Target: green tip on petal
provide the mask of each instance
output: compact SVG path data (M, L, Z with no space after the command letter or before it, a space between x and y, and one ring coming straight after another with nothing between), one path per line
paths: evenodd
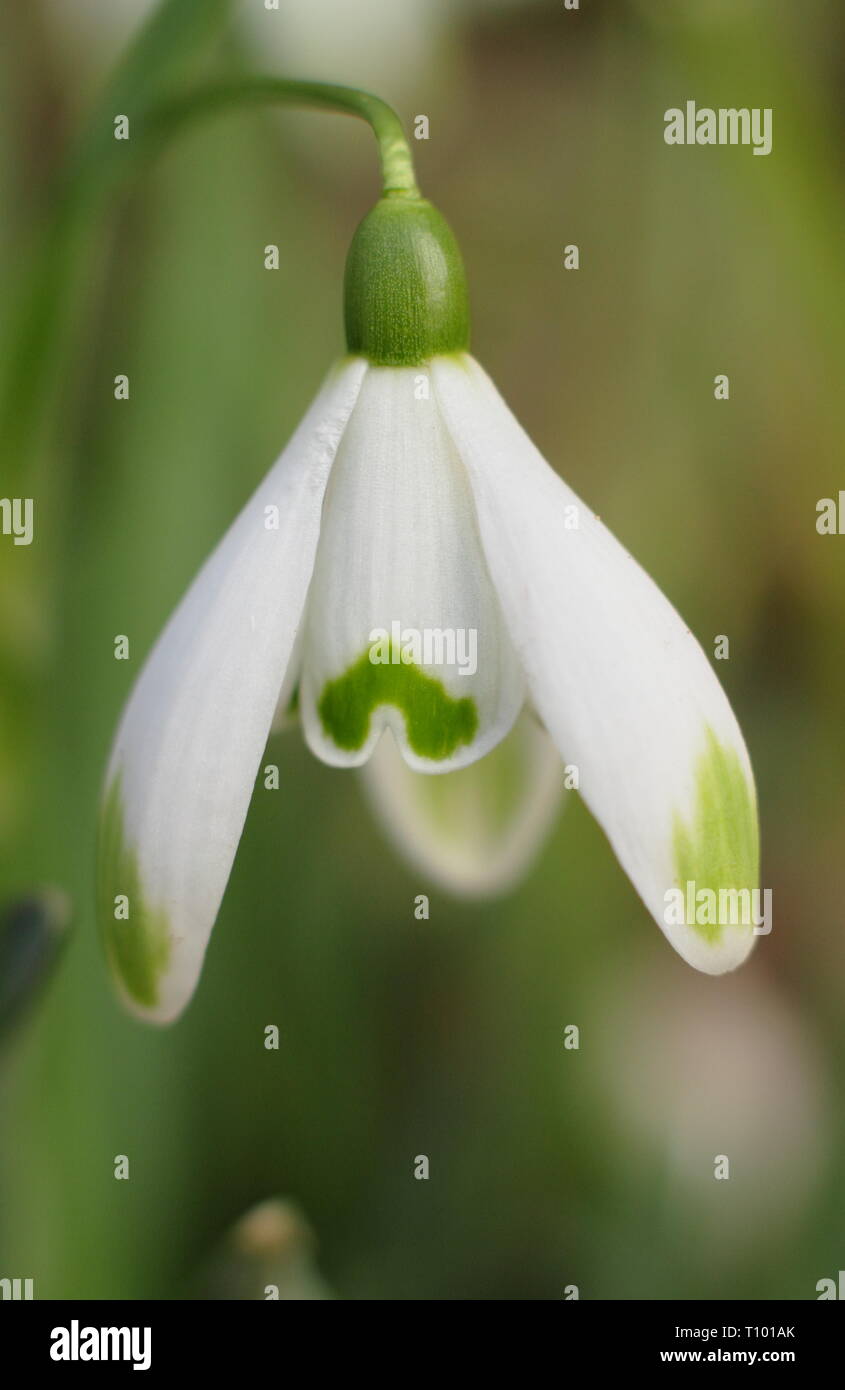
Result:
M469 345L469 316L466 278L460 251L447 222L432 204L418 196L405 194L383 197L359 224L348 254L345 278L345 317L347 344L351 353L364 356L374 365L395 366L421 365L435 356L465 352Z
M144 901L136 854L126 843L120 780L117 776L111 783L102 808L99 839L98 914L108 959L123 988L130 999L143 1009L154 1009L159 1001L159 984L170 960L170 935L168 922L164 912L151 910Z
M471 743L478 729L478 714L475 702L471 697L451 698L441 683L412 664L403 662L373 663L368 649L341 676L325 685L318 703L318 712L325 731L338 747L350 751L362 748L369 733L371 713L379 706L388 705L398 708L404 715L408 744L417 756L440 761L452 755L459 746Z
M708 726L706 734L706 748L697 762L695 804L692 822L686 822L676 813L673 829L673 843L676 879L682 891L694 883L696 894L703 890L715 893L747 890L751 894L759 888L759 844L756 803L753 787L736 751L721 744ZM704 939L714 945L722 939L724 922L696 922L690 923Z

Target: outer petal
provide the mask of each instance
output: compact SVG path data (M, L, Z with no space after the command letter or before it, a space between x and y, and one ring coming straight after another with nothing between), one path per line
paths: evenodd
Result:
M508 732L523 702L524 681L483 556L470 487L434 401L426 397L426 373L412 368L371 368L340 448L326 496L323 525L307 609L300 705L306 739L317 756L335 766L354 766L366 762L386 725L392 729L405 760L418 771L443 772L468 764L492 748Z
M258 765L289 664L313 568L324 493L331 465L366 371L365 362L353 358L334 369L291 442L197 576L149 656L124 712L108 767L101 833L99 891L101 920L109 958L130 1008L153 1021L168 1022L178 1015L193 992L245 820Z
M545 463L479 366L470 357L438 360L431 366L436 395L471 480L485 552L537 710L565 758L579 766L581 791L649 910L683 957L705 973L720 973L739 965L753 945L753 892L758 887L758 840L755 793L748 755L732 710L700 646L658 588L602 524ZM733 901L711 922L709 899L695 900L695 912L679 911L679 888L686 906L690 881L694 894L749 890L735 913Z
M421 777L405 764L391 736L385 736L361 772L369 801L384 832L413 867L454 895L485 899L497 896L513 888L539 850L560 807L563 790L563 769L555 746L533 716L524 711L509 734L491 753L470 766L439 777Z

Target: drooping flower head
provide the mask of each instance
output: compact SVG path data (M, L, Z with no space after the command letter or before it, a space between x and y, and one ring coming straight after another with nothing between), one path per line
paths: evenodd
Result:
M759 880L755 796L749 758L733 712L700 645L653 581L541 457L469 350L469 315L462 257L443 217L416 189L406 151L397 143L384 195L361 223L348 254L345 290L346 355L331 373L292 440L195 579L147 660L120 722L106 777L101 848L100 909L108 956L128 1004L147 1019L175 1019L192 994L232 866L268 733L295 705L305 739L317 758L337 768L362 767L375 755L374 793L380 804L423 808L397 817L398 838L431 821L425 806L445 808L453 847L463 836L458 780L505 743L521 751L534 793L522 795L519 829L539 836L557 803L563 764L577 770L577 785L645 904L682 957L713 975L739 965L753 944L754 920L746 905ZM485 875L431 836L422 848L461 889ZM521 868L527 857L524 833L482 841ZM408 793L406 783L434 775L449 792Z

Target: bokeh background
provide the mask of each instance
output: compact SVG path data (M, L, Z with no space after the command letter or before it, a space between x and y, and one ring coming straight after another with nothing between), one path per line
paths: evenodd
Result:
M844 878L845 539L816 533L816 502L844 488L845 348L843 9L833 0L584 0L578 13L556 0L282 0L282 7L169 0L189 21L125 58L150 5L140 0L32 0L3 7L0 23L0 308L5 387L0 495L35 498L36 543L0 548L0 906L51 884L71 906L65 951L0 1050L0 1277L34 1277L37 1298L180 1298L214 1275L217 1297L262 1296L261 1238L241 1239L237 1278L218 1263L227 1232L256 1204L278 1195L299 1211L268 1222L293 1260L287 1294L362 1299L560 1299L571 1284L586 1298L816 1298L816 1282L845 1266ZM703 978L675 957L637 899L595 823L573 795L525 883L495 904L456 903L398 860L367 810L356 777L319 766L294 731L269 745L283 789L256 793L198 993L182 1022L157 1032L125 1016L111 991L92 915L97 791L112 733L133 673L195 569L281 448L341 345L340 290L347 242L377 192L374 147L365 126L336 117L251 111L196 128L130 180L68 218L61 183L74 158L95 187L104 116L121 110L103 83L140 99L248 69L366 84L432 129L415 147L421 184L452 222L468 262L475 350L545 454L660 582L710 652L717 634L730 636L730 658L718 668L745 731L759 782L765 883L774 893L774 930L735 977ZM774 152L665 146L662 112L686 103L774 108ZM131 635L133 662L113 660L114 634ZM414 920L414 896L430 892L431 920ZM713 377L730 374L731 400L714 401ZM113 400L116 373L130 375L130 402ZM282 247L279 272L263 269L265 244ZM566 244L581 246L581 270L563 269ZM714 1181L715 1155L730 1156L730 1181ZM430 1181L413 1179L415 1155L430 1156ZM266 1025L280 1027L279 1051L264 1049ZM118 1154L130 1157L130 1181L113 1177ZM563 1047L567 1025L580 1027L580 1049Z

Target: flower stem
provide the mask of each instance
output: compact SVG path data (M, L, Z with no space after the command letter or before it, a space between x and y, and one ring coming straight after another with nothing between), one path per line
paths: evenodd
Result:
M381 99L356 89L315 82L259 77L210 83L178 98L165 99L136 111L137 94L128 83L114 94L121 99L112 112L104 102L56 188L53 220L46 227L15 316L8 346L8 358L0 370L0 449L18 479L23 477L36 442L40 412L50 379L56 375L74 293L81 279L82 252L92 226L111 196L138 172L139 162L153 156L180 130L219 112L261 104L299 105L354 115L368 122L378 142L383 197L419 198L411 151L397 114ZM113 139L112 120L119 110L130 116L131 136L126 143Z
M259 77L224 83L214 83L151 110L144 119L140 134L153 138L168 138L180 128L222 110L256 104L280 104L308 107L353 115L365 120L371 127L378 143L383 195L419 196L411 150L398 117L391 107L375 96L356 89L316 82Z

